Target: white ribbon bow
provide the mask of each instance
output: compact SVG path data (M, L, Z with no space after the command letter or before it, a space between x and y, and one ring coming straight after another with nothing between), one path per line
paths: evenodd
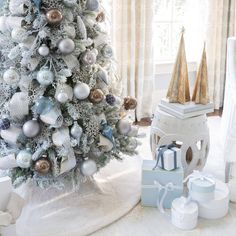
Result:
M157 198L157 206L161 213L165 213L165 211L163 205L165 199L169 191L170 192L171 192L175 190L182 189L182 188L176 185L175 185L171 182L170 182L165 185L160 184L159 182L155 180L154 182L154 186L159 190L159 194ZM163 189L164 192L161 198L160 197L160 193Z
M187 181L191 182L195 180L206 180L213 184L215 184L215 179L214 181L213 176L199 171L198 170L194 170L193 173L186 177L183 182L184 183L189 182Z

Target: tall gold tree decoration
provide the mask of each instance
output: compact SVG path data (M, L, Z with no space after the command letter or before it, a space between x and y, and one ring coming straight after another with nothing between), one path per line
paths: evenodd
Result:
M185 49L184 34L184 29L182 29L182 31L180 43L176 60L172 74L172 78L169 87L167 95L167 99L168 98L170 103L178 103L183 104L190 101L190 92L189 88L188 71L186 57Z
M201 61L197 74L197 75L193 92L192 99L196 104L204 104L204 105L208 104L210 100L209 97L208 82L207 63L206 55L205 44L204 45Z

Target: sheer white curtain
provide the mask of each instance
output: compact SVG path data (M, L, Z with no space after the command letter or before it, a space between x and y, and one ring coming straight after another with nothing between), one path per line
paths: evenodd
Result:
M209 14L208 19L208 28L206 36L207 46L208 67L209 81L209 86L211 99L214 103L216 110L223 106L224 95L225 83L226 61L227 38L235 35L236 19L236 4L235 0L208 0L208 10Z
M124 96L128 95L136 97L138 101L138 105L136 113L136 118L139 120L144 117L150 117L152 113L152 100L153 92L154 70L153 50L152 46L153 32L152 33L153 25L153 0L112 0L112 5L113 16L112 23L112 36L113 44L115 49L118 66L118 73L121 78L122 87Z

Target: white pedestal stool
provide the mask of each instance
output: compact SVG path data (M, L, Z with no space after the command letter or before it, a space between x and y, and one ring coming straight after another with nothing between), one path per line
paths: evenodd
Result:
M207 158L209 150L209 131L207 123L207 119L206 115L202 115L194 117L184 119L180 119L173 116L161 110L157 109L155 113L153 121L151 127L151 146L153 157L158 146L174 143L181 148L182 156L182 165L184 169L185 176L189 175L194 169L201 170L205 165Z

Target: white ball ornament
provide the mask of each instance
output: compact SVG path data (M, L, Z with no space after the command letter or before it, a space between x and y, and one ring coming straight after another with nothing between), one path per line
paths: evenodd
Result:
M3 75L3 79L7 84L12 85L18 83L20 79L20 75L19 74L14 67L9 67L11 68L7 70Z
M40 55L45 57L49 55L50 51L47 45L44 44L40 46L38 50L38 52Z
M117 126L119 133L123 135L127 135L131 130L131 125L129 121L124 119L123 119L119 121Z
M91 160L87 160L83 162L81 166L81 171L83 175L88 177L94 175L97 171L97 166L95 161Z
M39 123L35 120L29 120L31 121L27 121L23 126L23 132L25 136L29 138L33 138L37 136L40 132L40 127Z
M78 83L74 88L74 94L77 99L81 100L85 99L89 96L90 92L90 87L85 83Z
M44 68L40 70L37 74L37 81L42 85L46 86L52 84L52 83L54 79L54 75L52 71L51 72L48 68Z
M29 168L31 165L32 158L32 154L31 154L30 150L26 149L27 150L23 150L19 152L16 158L16 162L19 167L22 168Z
M62 39L59 43L58 47L61 53L66 55L72 53L75 49L75 44L73 40L69 38L64 38L66 39Z

